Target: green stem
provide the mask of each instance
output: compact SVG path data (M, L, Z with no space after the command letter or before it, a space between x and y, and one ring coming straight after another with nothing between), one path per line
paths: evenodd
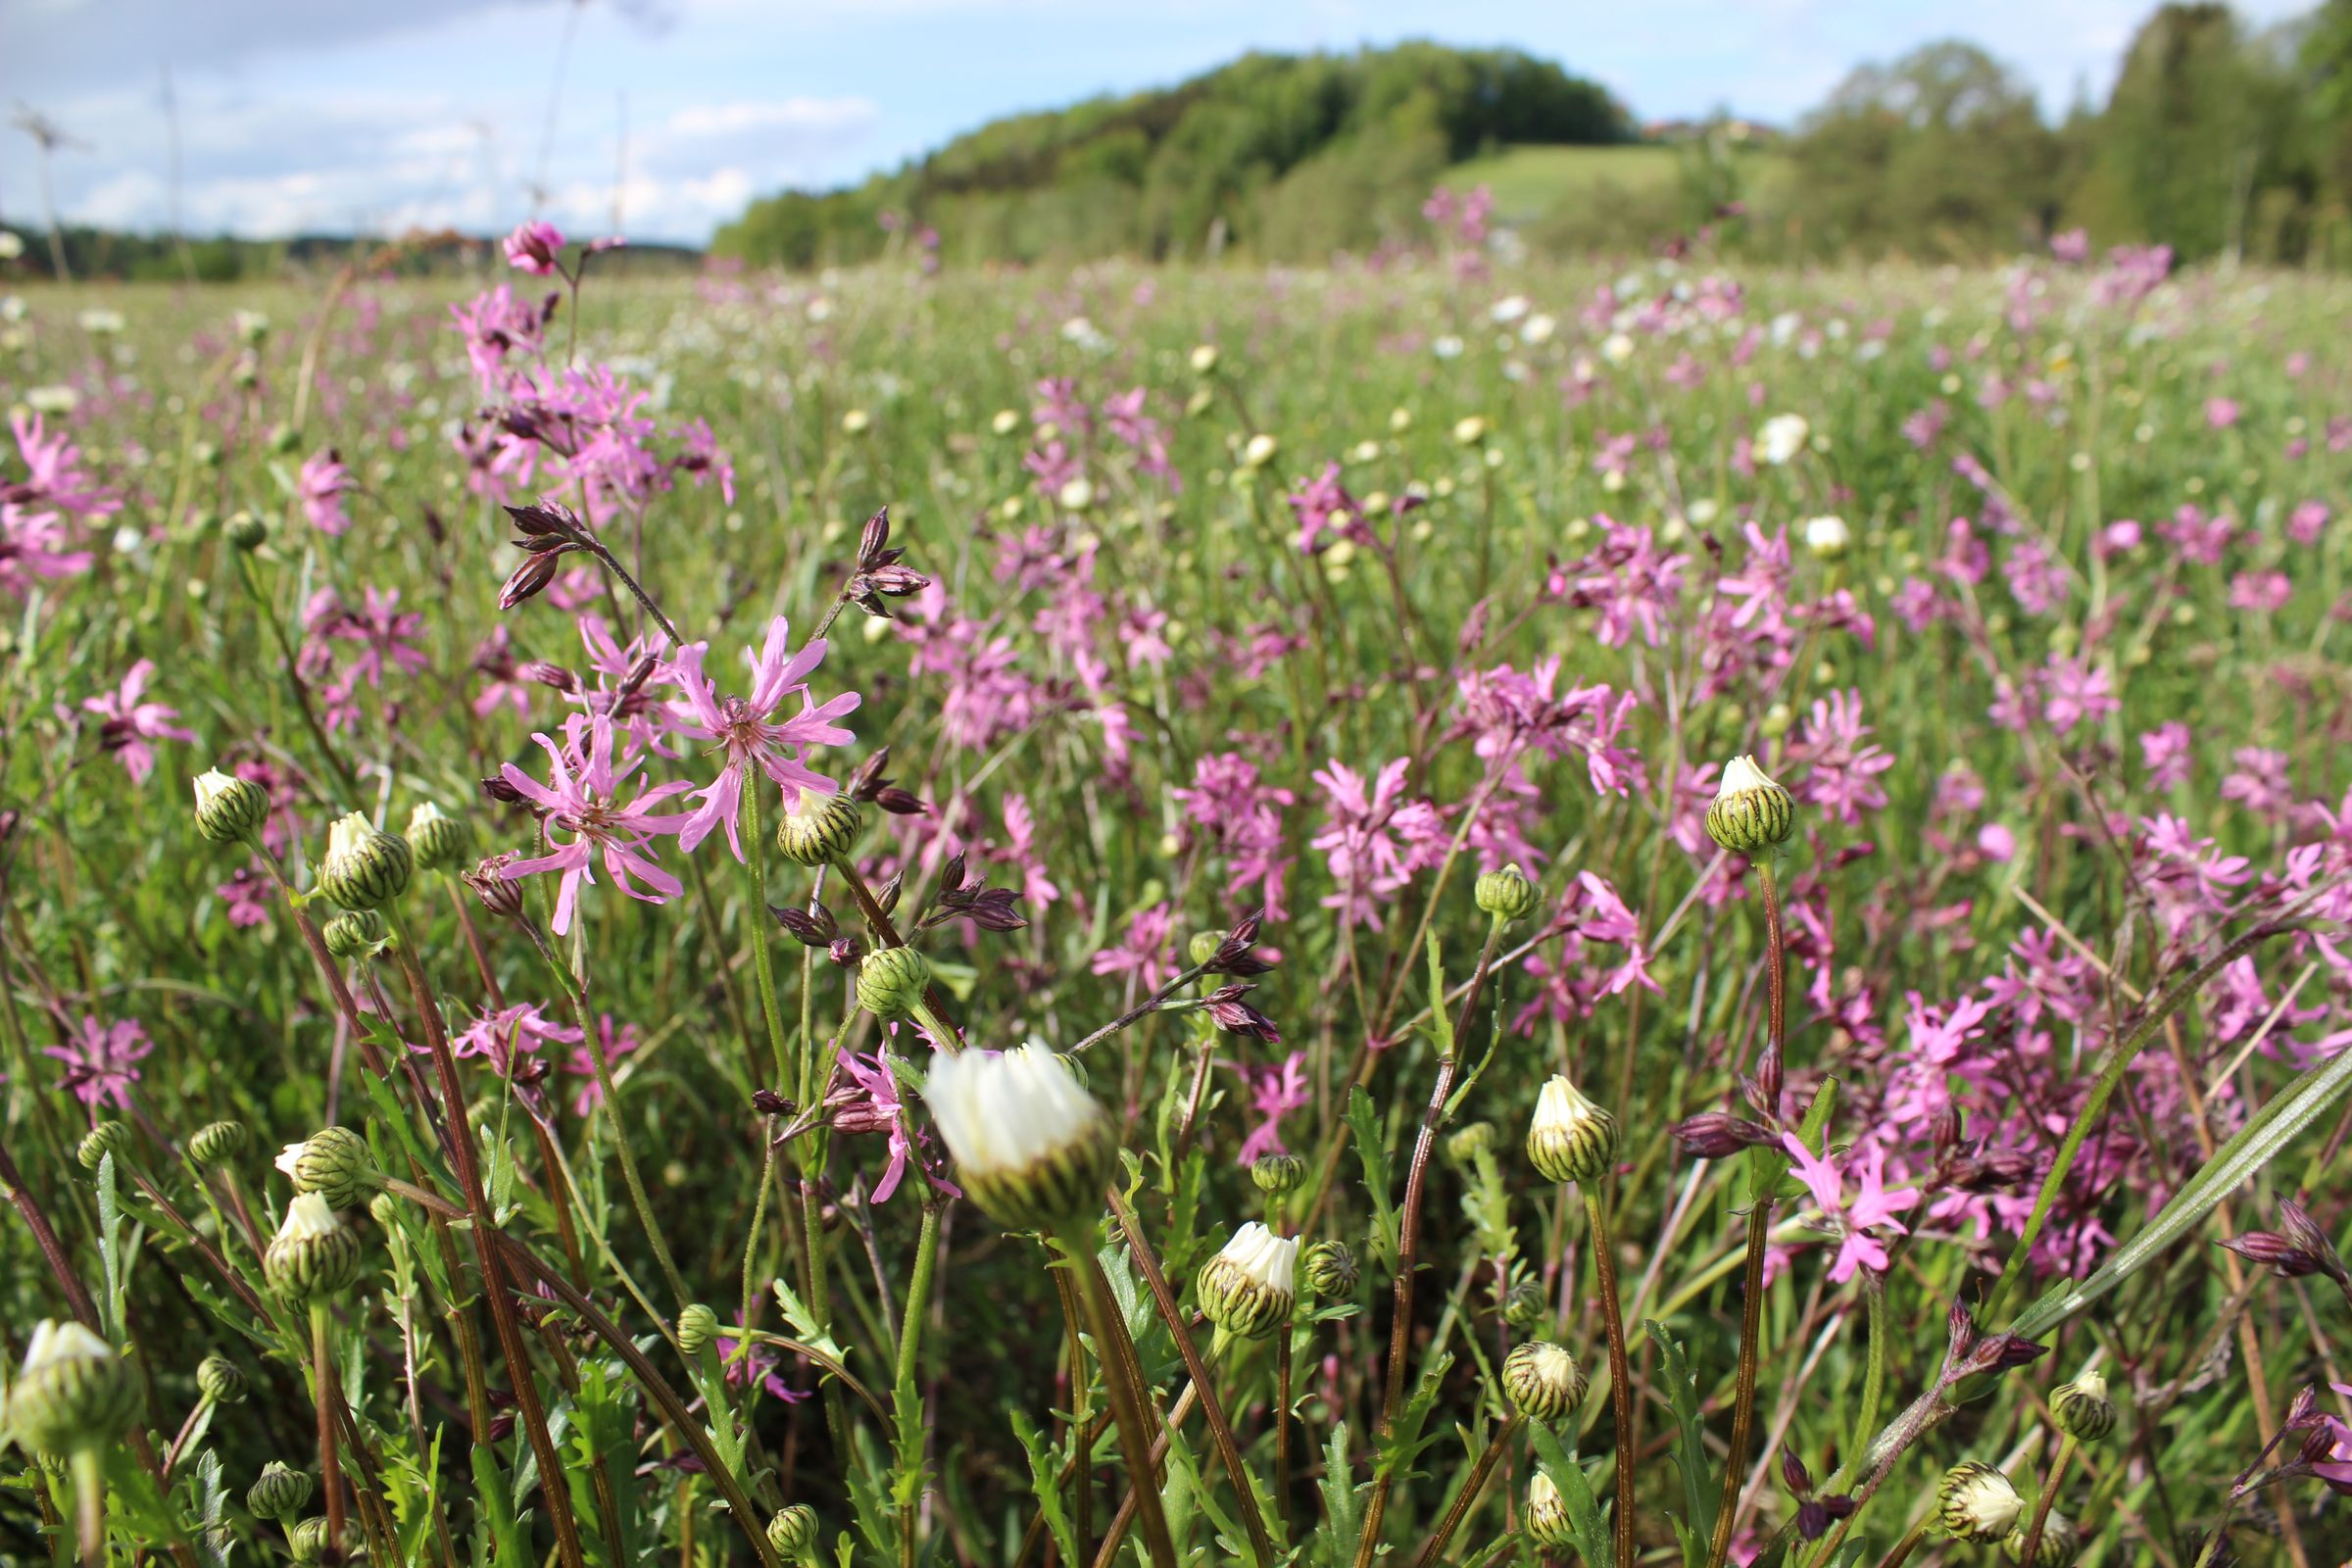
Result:
M924 1200L915 1260L903 1312L895 1372L899 1458L906 1494L901 1505L900 1538L902 1568L913 1568L916 1551L915 1528L925 1433L921 1400L915 1394L923 1322L927 1316L940 1236L941 1206L928 1179L918 1170L915 1174Z
M76 1522L80 1559L85 1568L101 1568L108 1560L109 1554L105 1529L103 1460L97 1447L85 1446L72 1453L71 1468L76 1496Z
M314 1390L329 1561L338 1560L344 1529L344 1503L334 1412L335 1396L334 1371L331 1349L331 1315L324 1299L315 1299L310 1306Z
M1580 1184L1589 1220L1590 1240L1601 1302L1609 1355L1616 1450L1613 1461L1616 1480L1615 1515L1615 1568L1632 1568L1636 1558L1632 1384L1612 1243L1600 1196L1588 1184Z
M747 914L747 929L753 949L758 989L774 1060L774 1084L778 1092L795 1081L791 1071L788 1040L776 993L768 942L768 887L757 776L745 778L741 799L741 818L747 843L745 863L753 900Z
M1178 1560L1161 1502L1152 1452L1152 1431L1144 1392L1114 1348L1120 1329L1117 1307L1092 1252L1091 1227L1076 1223L1055 1240L1080 1277L1079 1288L1127 1463L1131 1492L1153 1568L1177 1568Z
M2018 1560L2024 1563L2034 1563L2046 1522L2051 1512L2060 1483L2076 1446L2072 1434L2063 1434L2045 1476L2026 1537L2024 1546Z
M1524 1413L1514 1411L1497 1435L1479 1455L1437 1530L1415 1559L1414 1568L1432 1568L1441 1558L1451 1538L1469 1514L1495 1465L1525 1423Z

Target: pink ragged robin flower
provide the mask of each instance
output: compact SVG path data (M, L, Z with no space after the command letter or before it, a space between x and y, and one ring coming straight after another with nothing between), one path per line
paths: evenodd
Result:
M99 734L101 748L115 755L134 783L144 783L154 768L154 753L148 742L162 738L193 743L197 738L193 732L168 723L178 716L178 710L144 700L145 690L157 667L152 660L141 659L128 669L117 691L84 700L81 709L103 719Z
M51 510L92 520L121 511L121 500L98 486L81 466L80 453L62 430L53 436L46 433L41 415L21 413L12 416L11 427L28 473L21 484L0 484L0 500L14 506Z
M560 269L560 255L566 241L564 233L551 222L541 220L532 220L519 224L503 242L504 253L511 267L528 274L542 276L555 274Z
M342 497L355 487L348 470L333 448L313 455L304 463L297 479L296 494L307 519L321 531L333 535L341 535L349 529L350 521Z
M779 615L772 620L755 666L752 693L748 699L721 695L702 670L706 645L697 643L682 650L672 667L683 696L680 733L713 743L726 756L718 778L696 794L703 804L685 820L679 846L689 853L722 823L737 859L745 858L739 827L741 793L750 768L756 763L793 804L804 790L830 795L837 785L803 764L803 747L851 744L855 734L833 722L859 707L859 694L845 693L818 704L809 699L807 680L823 662L828 646L821 638L791 654L787 619ZM776 710L797 696L801 710L779 719Z
M58 1087L72 1093L82 1104L94 1108L106 1104L127 1109L130 1085L142 1076L135 1064L152 1053L153 1045L137 1019L105 1020L86 1014L79 1021L76 1034L67 1046L44 1048L43 1054L69 1064Z
M1839 1250L1829 1275L1833 1282L1844 1283L1862 1266L1883 1274L1890 1264L1884 1244L1866 1232L1877 1225L1902 1235L1909 1232L1894 1216L1918 1204L1920 1194L1913 1188L1886 1189L1883 1186L1885 1150L1874 1144L1858 1167L1859 1194L1850 1205L1844 1201L1841 1176L1834 1159L1815 1156L1793 1134L1783 1134L1782 1145L1826 1219L1841 1236Z
M600 856L609 874L627 896L660 904L683 891L681 882L652 859L648 847L655 836L680 833L689 819L686 815L655 813L651 808L692 787L684 780L647 788L624 806L617 796L622 784L644 760L639 755L614 762L614 728L609 715L574 715L566 725L567 745L560 746L543 732L532 737L551 758L551 782L542 784L511 762L502 767L503 780L541 812L541 835L551 853L503 866L500 874L510 882L545 872L561 873L561 883L552 927L557 935L567 934L581 886L594 883L593 864Z

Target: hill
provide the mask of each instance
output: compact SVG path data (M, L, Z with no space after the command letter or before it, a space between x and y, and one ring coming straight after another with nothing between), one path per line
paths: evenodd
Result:
M753 263L801 267L866 260L895 245L936 246L945 261L985 262L1129 254L1162 260L1212 255L1237 247L1259 259L1322 259L1336 250L1367 248L1405 231L1428 190L1451 166L1501 146L1614 146L1636 139L1632 117L1604 88L1517 50L1472 51L1420 42L1348 54L1251 55L1175 86L995 121L907 165L852 188L823 193L785 192L760 201L715 237L713 251Z

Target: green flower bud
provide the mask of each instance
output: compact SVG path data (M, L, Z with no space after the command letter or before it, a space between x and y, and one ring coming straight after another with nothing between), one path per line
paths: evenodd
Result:
M194 779L195 818L201 836L213 843L227 844L242 842L258 830L269 815L271 804L268 793L257 783L214 768Z
M1499 869L1480 875L1473 886L1477 906L1484 912L1503 920L1524 919L1540 906L1540 891L1520 870L1516 864L1507 864Z
M247 1381L244 1373L229 1359L218 1353L210 1353L200 1362L197 1372L197 1382L200 1392L217 1403L229 1404L242 1402L247 1393Z
M1503 1319L1510 1327L1521 1332L1533 1330L1548 1317L1550 1304L1541 1284L1531 1279L1522 1279L1512 1284L1504 1294L1500 1308Z
M818 1521L814 1510L807 1504L795 1502L773 1515L766 1528L767 1540L778 1555L789 1562L804 1558L815 1544L818 1531Z
M1545 1551L1565 1550L1575 1545L1575 1531L1566 1503L1550 1479L1539 1468L1529 1483L1524 1519L1525 1534L1529 1540Z
M2076 1381L2062 1386L2052 1393L2050 1403L2055 1422L2062 1432L2082 1443L2096 1443L2110 1436L2117 1422L2117 1406L2110 1397L2104 1377L2095 1370L2085 1370Z
M1194 934L1189 941L1187 951L1191 966L1204 966L1212 960L1224 942L1224 933L1212 931L1203 931Z
M1531 1341L1515 1346L1505 1358L1502 1375L1503 1387L1513 1405L1533 1420L1553 1425L1570 1415L1584 1399L1588 1385L1587 1376L1573 1355L1562 1347L1545 1341Z
M376 954L389 940L389 929L379 909L348 909L325 922L321 929L321 939L328 953L337 958L348 959Z
M132 1132L123 1124L110 1120L98 1123L81 1140L76 1150L76 1158L85 1169L96 1171L102 1161L110 1154L114 1155L119 1168L132 1141Z
M803 788L794 807L785 813L776 829L776 843L780 852L797 864L812 867L834 861L847 854L858 839L862 825L859 805L844 791L822 794Z
M469 826L465 819L444 814L432 802L421 802L414 808L404 836L417 867L430 871L451 871L471 858L472 838Z
M1261 1338L1288 1324L1294 1308L1298 1241L1277 1236L1255 1221L1243 1224L1221 1251L1202 1266L1196 1283L1201 1308L1214 1325L1240 1338Z
M1492 1123L1482 1120L1464 1124L1448 1137L1446 1149L1447 1159L1459 1168L1473 1166L1479 1156L1492 1151L1495 1145L1496 1133Z
M956 1166L959 1185L983 1209L1009 1228L1042 1231L1099 1214L1104 1187L1116 1163L1118 1142L1108 1116L1081 1086L1064 1056L1034 1043L992 1056L976 1049L936 1058L923 1095Z
M391 1232L397 1228L399 1209L398 1201L389 1191L378 1191L368 1200L368 1211L371 1219L382 1231Z
M1297 1188L1304 1177L1305 1161L1296 1154L1270 1154L1262 1156L1252 1163L1250 1170L1251 1179L1260 1192L1277 1198Z
M363 814L352 811L332 824L328 849L318 868L318 886L333 903L350 909L377 908L395 900L408 888L413 866L412 853L406 841L377 829Z
M1614 1117L1581 1094L1564 1076L1553 1075L1542 1089L1526 1146L1529 1160L1544 1178L1556 1183L1591 1182L1614 1163L1618 1136Z
M268 1461L247 1494L247 1509L258 1517L274 1520L289 1518L307 1506L314 1491L313 1477L305 1471L291 1469L278 1460Z
M903 945L876 949L860 962L856 987L858 1004L882 1020L909 1019L922 1002L930 975L930 967L918 951Z
M1358 1281L1358 1268L1351 1250L1343 1243L1332 1239L1315 1242L1304 1250L1301 1272L1309 1288L1318 1296L1326 1298L1347 1296L1352 1293Z
M688 1355L698 1355L716 1339L719 1324L715 1312L707 1304L696 1302L685 1305L679 1313L676 1326L677 1340L681 1349Z
M357 1132L341 1127L328 1127L300 1143L284 1146L275 1167L288 1176L296 1194L318 1194L331 1210L353 1207L381 1186L381 1177L366 1140Z
M128 1428L139 1396L135 1377L112 1346L77 1321L42 1320L34 1329L7 1399L7 1427L26 1448L44 1454L63 1455L105 1446Z
M270 451L278 455L289 455L298 449L301 441L300 432L288 424L280 423L271 427L268 433L267 440Z
M265 1274L271 1288L294 1303L307 1303L334 1297L355 1283L360 1274L362 1246L357 1234L342 1224L321 1195L313 1191L294 1198L277 1234L264 1253Z
M328 1520L323 1517L314 1517L297 1523L288 1533L287 1543L289 1552L295 1562L301 1564L316 1564L325 1561L328 1548Z
M2022 1504L2014 1486L2000 1471L1978 1461L1965 1461L1948 1469L1938 1489L1938 1514L1947 1533L1960 1540L1992 1541L2004 1539L2019 1520Z
M190 1139L187 1146L188 1158L200 1169L213 1169L226 1164L242 1154L250 1142L247 1128L240 1121L225 1119L210 1123L199 1129Z
M1787 841L1793 827L1793 800L1788 791L1763 773L1751 757L1740 756L1724 764L1717 798L1709 807L1705 821L1710 836L1726 851L1751 857Z
M1218 348L1212 344L1200 344L1192 350L1189 359L1190 366L1196 374L1205 375L1213 373L1218 366L1220 356Z
M244 553L250 553L259 549L269 539L269 529L266 521L251 511L240 509L229 515L223 525L223 535L234 550Z
M2053 1510L2044 1518L2042 1531L2031 1563L2025 1562L2024 1552L2031 1525L2031 1519L2022 1517L2003 1543L2004 1554L2021 1568L2066 1568L2076 1560L2081 1546L2080 1533L2074 1522Z

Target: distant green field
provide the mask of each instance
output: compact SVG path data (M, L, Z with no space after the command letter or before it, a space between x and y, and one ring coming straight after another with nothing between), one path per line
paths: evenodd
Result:
M1567 198L1587 199L1610 189L1646 195L1672 187L1679 176L1684 148L1663 145L1583 146L1514 146L1457 165L1448 173L1446 183L1460 189L1485 183L1494 195L1497 215L1507 220L1530 221L1554 210ZM1751 200L1766 201L1784 185L1789 171L1784 154L1760 149L1740 154Z

